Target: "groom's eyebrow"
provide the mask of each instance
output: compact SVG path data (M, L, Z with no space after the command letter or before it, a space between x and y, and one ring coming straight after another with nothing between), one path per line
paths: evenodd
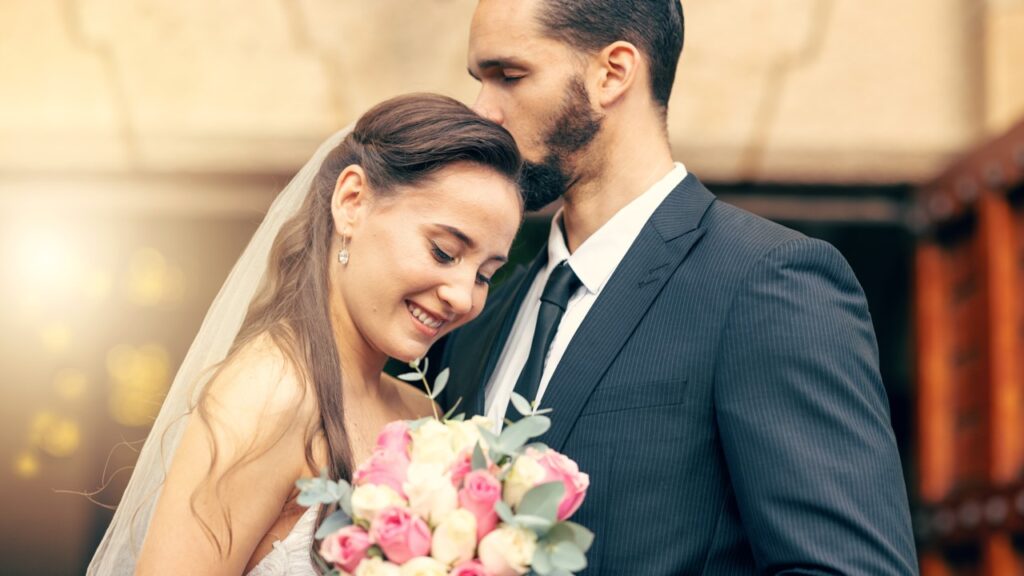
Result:
M516 59L512 57L499 57L485 60L478 62L477 67L480 71L480 75L474 72L472 68L467 68L469 75L479 81L481 76L485 74L489 70L493 69L514 68L521 68L525 66Z

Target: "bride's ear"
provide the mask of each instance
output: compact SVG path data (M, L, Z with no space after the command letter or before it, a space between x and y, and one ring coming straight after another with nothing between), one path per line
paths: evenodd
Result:
M331 202L331 208L336 233L340 233L345 230L351 230L361 218L365 210L368 197L366 176L364 170L359 165L350 165L342 171L337 179Z

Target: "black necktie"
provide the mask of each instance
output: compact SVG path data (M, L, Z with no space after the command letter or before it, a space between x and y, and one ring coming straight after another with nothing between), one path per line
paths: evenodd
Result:
M543 292L535 330L528 358L513 390L530 401L534 401L538 392L548 350L570 298L575 291L580 287L581 283L567 261L562 261L550 274ZM510 401L506 413L506 418L511 421L518 421L521 417Z

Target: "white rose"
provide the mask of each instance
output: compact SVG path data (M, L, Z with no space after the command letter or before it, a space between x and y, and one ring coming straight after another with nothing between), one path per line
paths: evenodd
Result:
M518 506L526 492L543 481L546 476L546 470L535 460L527 456L518 456L514 462L506 478L503 491L503 500L510 506L514 508Z
M382 485L365 484L357 487L353 490L351 500L353 515L358 519L371 522L382 509L392 506L406 506L406 501L390 487Z
M400 576L448 576L448 570L447 566L430 557L418 557L410 560L401 566L400 571Z
M446 566L450 566L473 559L476 546L476 536L477 524L475 516L466 509L458 509L447 516L438 526L433 535L431 553L432 557Z
M446 515L455 510L458 504L458 495L449 474L444 473L442 465L434 463L418 463L414 462L408 467L407 480L402 486L409 500L409 506L412 511L432 525L439 523Z
M452 439L452 448L457 453L466 450L471 450L481 438L478 426L471 421L447 421L446 425L451 433Z
M536 550L537 536L531 531L506 525L503 525L485 536L480 543L479 550L479 559L491 576L514 576L526 574Z
M432 463L441 464L446 470L455 459L456 453L452 446L452 434L450 429L444 424L435 420L429 420L411 433L412 441L411 462L416 463Z
M354 576L402 576L402 572L398 566L390 562L385 561L378 557L365 558L359 565L355 571Z

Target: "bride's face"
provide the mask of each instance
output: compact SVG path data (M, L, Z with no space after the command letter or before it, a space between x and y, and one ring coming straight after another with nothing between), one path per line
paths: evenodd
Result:
M403 187L384 197L374 195L360 167L348 167L340 176L332 205L335 225L334 256L348 237L349 264L332 259L332 313L341 337L372 354L381 354L408 361L423 356L438 338L476 317L482 310L491 278L505 261L521 220L522 209L517 186L491 168L469 163L454 163L414 186Z

